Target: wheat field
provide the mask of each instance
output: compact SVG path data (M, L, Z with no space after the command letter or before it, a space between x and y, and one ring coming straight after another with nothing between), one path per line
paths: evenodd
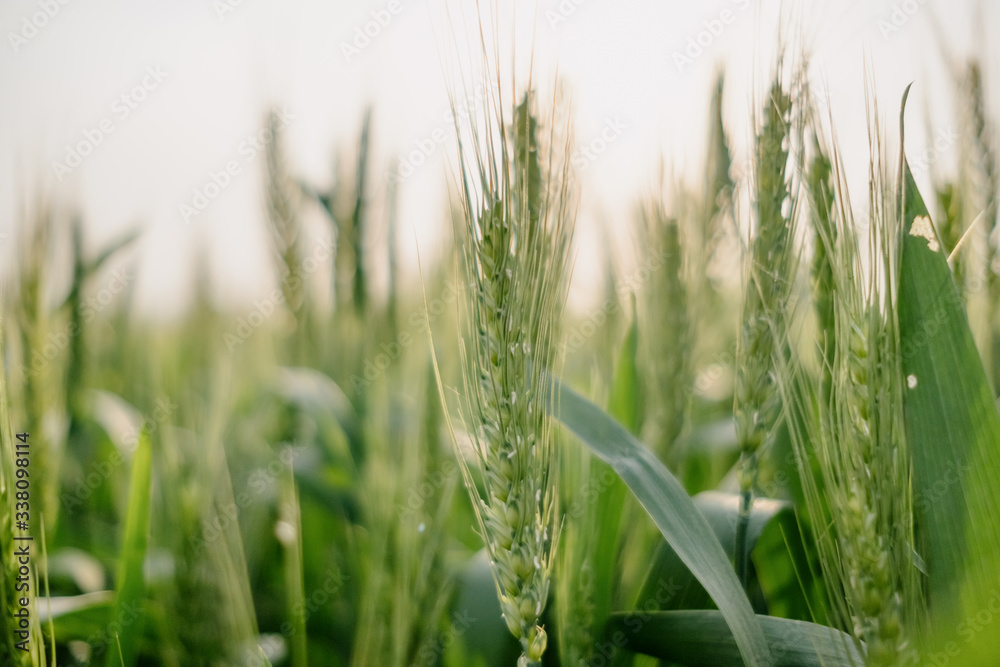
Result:
M622 262L609 243L597 269L578 262L578 220L592 203L582 173L600 153L581 151L565 86L509 64L495 20L502 6L466 6L481 31L470 35L469 66L447 77L450 126L430 147L450 151L440 253L417 248L419 271L407 274L399 256L417 243L399 228L398 196L414 166L403 159L380 180L378 104L362 115L329 189L312 185L288 150L289 114L278 105L262 113L248 168L236 160L213 176L217 192L247 168L258 172L271 286L242 311L225 308L199 290L180 316L164 322L139 316L132 253L143 237L140 227L94 249L86 217L30 181L21 202L0 292L0 666L47 666L619 666L1000 665L1000 243L997 112L990 102L996 74L985 52L962 61L941 47L953 85L955 170L933 169L906 147L926 129L913 122L910 87L891 98L876 94L872 75L859 76L854 94L866 102L865 132L842 132L814 82L808 48L789 36L773 60L754 63L767 80L743 105L749 136L741 151L723 109L731 74L719 69L701 106L708 116L697 177L628 173L647 186L615 229L634 261ZM571 287L585 269L602 285L585 310L570 305ZM212 197L208 182L180 214L195 217ZM208 258L193 261L192 284L207 280ZM844 155L866 153L868 170L855 173ZM608 123L600 147L615 141L623 124ZM360 57L368 44L346 43L345 59ZM388 3L386 25L403 5Z

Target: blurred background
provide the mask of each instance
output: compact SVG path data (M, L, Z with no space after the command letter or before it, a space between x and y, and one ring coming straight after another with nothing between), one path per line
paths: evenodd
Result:
M401 271L415 275L417 247L431 258L442 245L456 150L448 100L449 74L466 52L452 47L474 16L474 3L444 3L415 0L360 2L181 0L169 3L96 0L66 2L48 19L41 1L11 0L0 7L7 46L0 53L0 72L6 93L0 101L0 230L4 260L12 258L19 210L35 191L85 216L86 242L96 248L128 229L139 227L136 313L154 317L175 317L191 295L194 263L200 252L208 256L211 301L231 310L272 289L262 191L264 160L243 142L262 128L267 108L285 108L289 119L283 133L294 175L324 192L353 163L364 113L371 108L369 203L373 221L366 242L376 266L383 265L388 175L405 163L397 208ZM522 73L533 54L535 80L549 87L557 74L569 97L577 143L582 150L615 123L613 139L580 170L582 197L572 304L578 308L594 298L602 226L627 260L632 245L622 223L637 196L660 187L659 176L695 184L701 174L711 92L720 67L727 75L723 107L737 174L744 173L750 113L767 79L781 34L811 54L810 83L836 122L849 172L863 178L868 151L865 130L866 75L892 128L903 87L914 81L911 127L932 129L911 132L908 151L922 155L931 134L954 127L953 76L941 54L945 48L956 58L978 49L987 70L997 60L996 45L982 37L1000 21L1000 9L991 3L922 1L762 2L727 0L698 3L641 1L543 0L498 4L505 34L512 29ZM184 217L181 209L232 159L241 170L197 215ZM62 173L56 165L107 118L113 129L77 167ZM955 151L947 148L931 155L939 169L954 169ZM148 91L134 91L151 69L161 73Z

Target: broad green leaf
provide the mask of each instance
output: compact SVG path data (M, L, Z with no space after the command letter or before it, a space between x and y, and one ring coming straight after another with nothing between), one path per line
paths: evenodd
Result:
M131 623L121 622L122 628L117 638L110 636L105 665L122 665L132 667L138 661L138 648L142 633L144 613L143 609L145 593L144 566L149 526L151 487L151 448L148 433L142 432L133 457L130 491L122 550L118 565L116 588L115 619L132 619ZM116 649L120 645L121 653Z
M903 375L906 383L903 402L907 437L913 458L914 500L929 570L930 607L940 622L963 607L969 612L975 611L997 585L1000 545L1000 498L995 481L1000 478L1000 421L990 385L977 350L962 301L926 207L901 150L900 161L899 204L903 223L899 275L898 312ZM900 121L903 135L902 116L906 101L904 95Z
M691 667L736 667L743 664L739 648L721 612L712 610L614 614L607 634L611 641L632 650ZM849 635L829 627L806 622L758 615L755 619L777 667L860 667L865 662Z
M606 413L553 378L550 412L590 447L591 451L610 465L630 488L680 558L702 584L717 604L748 666L773 665L770 653L750 604L723 549L713 534L711 527L678 481L654 455Z

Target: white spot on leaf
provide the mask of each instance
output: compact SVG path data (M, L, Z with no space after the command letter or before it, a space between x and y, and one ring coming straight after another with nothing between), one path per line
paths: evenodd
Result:
M296 530L293 525L283 520L279 520L275 526L275 535L282 544L287 545L292 543L296 538Z
M916 376L912 374L907 376L906 382L907 380L907 385L910 389L915 389L918 383Z
M912 236L917 236L925 238L928 242L928 246L930 250L935 252L939 251L939 245L930 218L926 216L917 216L914 220L909 233Z

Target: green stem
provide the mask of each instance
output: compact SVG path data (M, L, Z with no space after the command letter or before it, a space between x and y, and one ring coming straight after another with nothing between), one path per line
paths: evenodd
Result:
M749 556L747 546L747 535L753 500L752 483L756 468L756 455L744 453L741 458L741 484L740 501L735 538L735 551L734 556L736 572L742 586L746 591L748 584Z

